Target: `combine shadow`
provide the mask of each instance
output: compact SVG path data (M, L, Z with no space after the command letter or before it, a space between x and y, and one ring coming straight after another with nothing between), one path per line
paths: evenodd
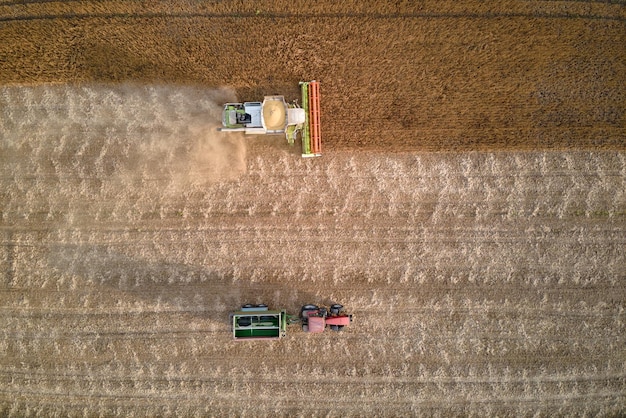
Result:
M292 102L296 99L301 106L302 104L300 98L301 96L299 84L302 80L296 79L285 81L274 80L273 78L269 77L267 81L254 85L237 88L237 95L240 101L262 101L265 96L276 95L280 95L284 96L287 102Z

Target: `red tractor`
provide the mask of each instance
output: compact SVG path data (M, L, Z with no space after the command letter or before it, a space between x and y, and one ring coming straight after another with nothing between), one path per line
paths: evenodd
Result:
M332 331L340 331L352 322L352 314L346 314L343 310L343 306L339 304L335 304L330 307L330 310L324 307L319 307L315 305L304 305L301 310L300 315L300 320L302 324L302 328L304 332L317 333L323 332L328 325Z

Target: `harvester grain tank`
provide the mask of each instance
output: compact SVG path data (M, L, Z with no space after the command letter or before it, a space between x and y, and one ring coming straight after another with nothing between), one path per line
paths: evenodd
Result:
M219 130L225 132L242 132L246 134L260 135L269 134L284 134L289 144L293 145L298 134L300 134L302 145L302 157L314 157L321 156L320 96L319 91L319 82L314 81L300 82L302 108L297 102L287 103L282 95L265 96L263 102L226 103L223 108L222 119L222 126Z
M335 304L328 308L307 304L301 308L299 316L287 314L286 310L282 309L276 310L270 310L266 304L256 305L247 304L242 306L240 310L230 314L231 329L235 340L247 340L278 339L286 336L288 325L300 323L304 332L315 333L320 333L329 328L334 331L340 331L351 323L353 316L344 312L342 304Z

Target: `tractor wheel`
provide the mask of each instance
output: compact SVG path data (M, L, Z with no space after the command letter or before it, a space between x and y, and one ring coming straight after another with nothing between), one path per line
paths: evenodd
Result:
M308 332L308 328L309 328L307 324L303 324L302 327L302 331L304 332Z
M334 315L339 315L339 314L343 308L343 305L339 304L333 304L330 308L331 314Z
M330 326L331 330L335 331L339 331L340 329L338 325L332 325Z
M246 304L241 307L243 308L251 308L254 306L251 304Z
M302 308L303 312L305 310L317 310L318 308L318 306L310 304L306 304L308 305L304 305Z
M255 306L257 307L262 308L266 308L269 306L265 304L259 304L257 305Z

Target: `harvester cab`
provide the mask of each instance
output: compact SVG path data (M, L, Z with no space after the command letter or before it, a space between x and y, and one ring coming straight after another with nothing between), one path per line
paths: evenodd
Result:
M266 96L262 102L226 103L223 108L222 119L222 126L219 130L225 132L241 132L254 135L269 134L285 134L288 144L293 145L297 136L301 138L303 157L314 157L321 156L320 103L319 82L314 81L300 82L302 108L297 102L287 103L283 96Z

